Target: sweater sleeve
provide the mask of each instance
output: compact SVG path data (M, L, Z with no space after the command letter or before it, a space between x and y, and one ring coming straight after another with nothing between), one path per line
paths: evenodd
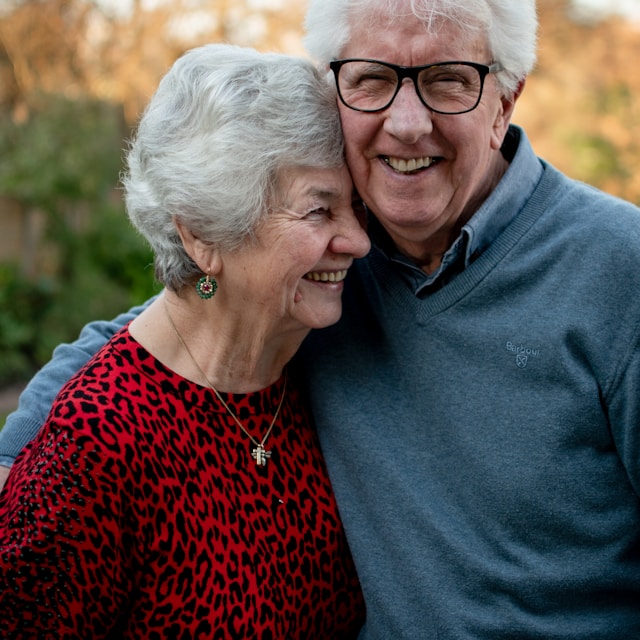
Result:
M51 359L31 380L20 396L18 409L8 416L4 427L0 432L0 466L11 466L21 449L34 438L46 420L53 401L64 384L123 326L140 314L155 298L151 298L142 305L134 307L110 321L97 321L87 324L82 330L77 340L72 343L59 345L54 351Z
M130 586L127 538L122 528L123 503L121 485L125 480L124 465L91 436L86 417L80 415L81 402L70 400L68 393L63 408L60 404L38 434L17 459L4 491L0 495L0 636L7 638L103 638L126 604Z
M635 335L629 342L625 341L626 355L610 386L604 390L611 427L617 450L636 494L640 497L640 395L638 391L640 387L640 322L638 322Z

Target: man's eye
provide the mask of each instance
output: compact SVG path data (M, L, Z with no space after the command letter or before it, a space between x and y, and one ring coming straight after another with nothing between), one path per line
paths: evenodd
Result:
M387 81L395 81L395 77L384 71L376 72L372 71L364 74L360 77L360 81L374 81L378 80Z

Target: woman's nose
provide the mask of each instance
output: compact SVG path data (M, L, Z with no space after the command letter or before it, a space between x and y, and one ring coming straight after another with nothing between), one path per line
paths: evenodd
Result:
M349 213L344 216L342 222L341 227L334 237L331 246L331 250L335 253L352 255L356 258L364 257L369 251L371 246L369 238L365 230L355 214Z

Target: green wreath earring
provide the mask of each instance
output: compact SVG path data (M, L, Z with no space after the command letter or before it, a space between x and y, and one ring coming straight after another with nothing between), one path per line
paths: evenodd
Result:
M213 297L215 294L218 286L215 278L211 278L208 274L199 279L196 285L196 290L200 298L207 300Z

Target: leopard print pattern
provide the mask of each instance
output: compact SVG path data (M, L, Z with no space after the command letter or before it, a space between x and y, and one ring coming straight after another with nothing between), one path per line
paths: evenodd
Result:
M42 431L17 459L0 499L0 626L3 638L189 638L331 639L356 637L364 618L364 603L316 436L296 384L290 379L281 412L265 447L272 455L261 468L250 455L254 446L210 390L177 376L145 351L124 329L62 390ZM283 391L283 380L255 394L222 396L258 441L266 431Z

